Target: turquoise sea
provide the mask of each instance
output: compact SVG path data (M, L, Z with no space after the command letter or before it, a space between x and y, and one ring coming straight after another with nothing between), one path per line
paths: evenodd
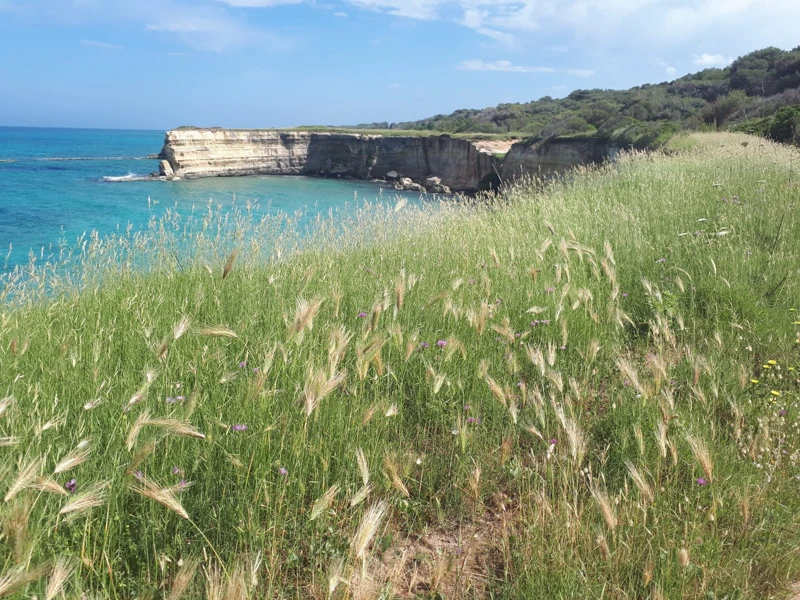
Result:
M165 132L159 131L88 130L0 127L0 274L26 262L31 251L46 258L56 252L59 241L74 244L82 234L94 231L106 235L130 225L135 229L143 229L151 217L159 217L170 207L187 213L192 207L201 208L211 199L222 206L242 205L248 201L257 201L262 211L294 213L306 209L305 219L312 220L318 213L327 214L332 210L344 215L366 201L395 202L399 193L370 182L277 176L198 179L174 182L136 180L157 170L157 160L147 157L159 153Z

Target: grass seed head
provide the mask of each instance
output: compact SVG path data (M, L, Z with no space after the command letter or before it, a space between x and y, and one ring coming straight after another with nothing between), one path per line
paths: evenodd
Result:
M387 507L386 502L380 501L371 506L364 514L357 530L351 541L351 547L355 556L365 561L367 551L380 526L387 512Z
M45 600L53 600L61 593L65 583L71 578L77 567L77 563L70 557L62 556L57 559L49 579L45 594Z

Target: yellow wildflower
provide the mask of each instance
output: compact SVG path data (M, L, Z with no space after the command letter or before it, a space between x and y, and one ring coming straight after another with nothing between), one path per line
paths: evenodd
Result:
M788 371L795 371L795 368L793 367L788 367Z
M749 381L753 384L758 384L760 380L753 378Z
M763 367L762 368L767 370L771 369L771 366L769 364L765 364L761 366Z
M777 361L773 360L769 360L768 363L768 364L773 366L778 364Z
M794 324L792 325L800 325L800 321L796 321L792 323Z
M776 397L781 397L781 392L774 390L773 391L772 389L771 394Z

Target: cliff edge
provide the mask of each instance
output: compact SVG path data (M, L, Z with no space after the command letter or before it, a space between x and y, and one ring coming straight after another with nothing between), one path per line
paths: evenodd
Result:
M440 179L442 185L455 191L472 192L490 188L496 184L497 165L491 153L482 150L473 142L444 135L423 137L383 136L352 133L324 133L297 131L198 129L186 129L167 131L161 152L160 175L169 178L187 178L252 175L304 175L366 179L407 178L419 183L433 177Z

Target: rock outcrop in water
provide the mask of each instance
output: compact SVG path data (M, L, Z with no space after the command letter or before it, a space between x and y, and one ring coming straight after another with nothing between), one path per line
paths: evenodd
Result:
M481 150L471 141L444 136L413 137L397 136L382 136L348 133L286 132L258 130L180 129L167 132L161 155L160 171L163 176L173 178L250 175L309 175L366 179L386 179L389 173L421 184L431 177L439 178L440 189L469 192L489 188L496 168L492 154Z

